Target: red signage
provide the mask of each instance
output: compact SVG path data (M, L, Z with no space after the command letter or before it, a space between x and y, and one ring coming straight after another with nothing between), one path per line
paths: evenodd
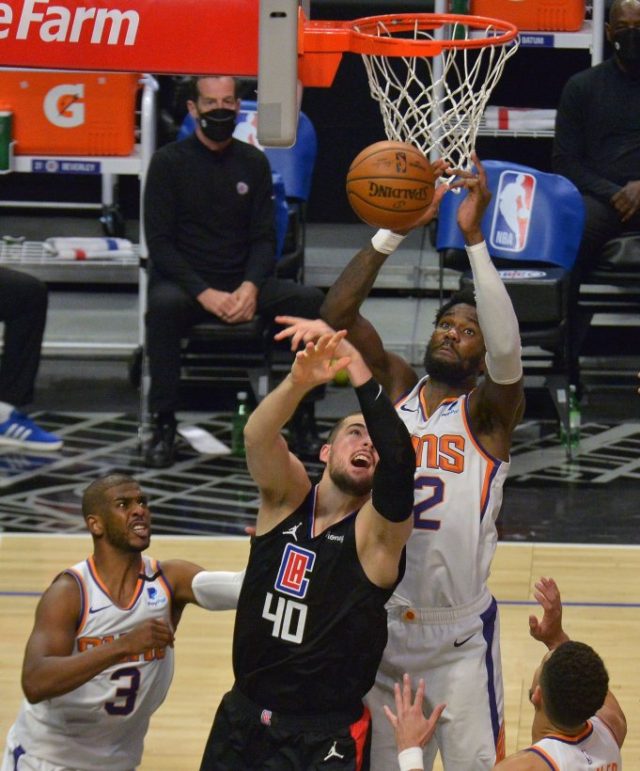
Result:
M0 66L5 67L144 72L159 74L194 74L215 73L253 76L257 74L258 50L259 0L0 0Z

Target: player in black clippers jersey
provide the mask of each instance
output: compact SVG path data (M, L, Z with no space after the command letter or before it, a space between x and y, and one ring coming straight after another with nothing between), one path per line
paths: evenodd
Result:
M406 429L355 347L318 321L322 334L298 353L289 375L254 411L244 431L249 470L260 489L261 500L254 538L236 615L233 654L235 684L219 706L205 751L200 771L287 770L337 769L355 771L369 768L370 715L361 700L372 685L387 637L385 603L404 572L404 545L411 531L415 455ZM346 366L363 412L340 420L319 454L325 468L319 484L313 486L301 461L290 452L280 432L305 394L316 386L329 381Z

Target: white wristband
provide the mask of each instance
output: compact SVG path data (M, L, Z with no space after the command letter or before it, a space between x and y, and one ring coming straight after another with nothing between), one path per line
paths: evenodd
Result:
M416 769L424 769L423 752L422 748L417 746L405 749L398 754L398 760L400 771L413 771Z
M405 236L391 231L387 229L379 229L371 239L371 243L375 250L383 254L392 254L404 239Z
M484 240L480 242L472 245L466 244L465 247L466 251L469 256L473 256L475 254L486 254L490 261L490 259L485 241Z

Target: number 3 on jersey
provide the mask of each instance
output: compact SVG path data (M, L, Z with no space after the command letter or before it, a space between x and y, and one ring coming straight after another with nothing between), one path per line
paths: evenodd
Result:
M441 519L428 518L425 514L443 502L445 483L440 477L432 476L417 476L414 481L415 497L417 501L414 506L414 527L418 529L433 530L440 530Z

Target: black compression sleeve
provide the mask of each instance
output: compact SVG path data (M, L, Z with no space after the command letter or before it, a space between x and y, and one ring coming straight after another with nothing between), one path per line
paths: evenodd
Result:
M375 379L371 379L355 389L370 437L379 456L379 460L373 477L372 502L376 510L384 517L393 522L403 522L411 513L413 506L413 484L415 469L415 454L408 431L400 419L389 398Z

